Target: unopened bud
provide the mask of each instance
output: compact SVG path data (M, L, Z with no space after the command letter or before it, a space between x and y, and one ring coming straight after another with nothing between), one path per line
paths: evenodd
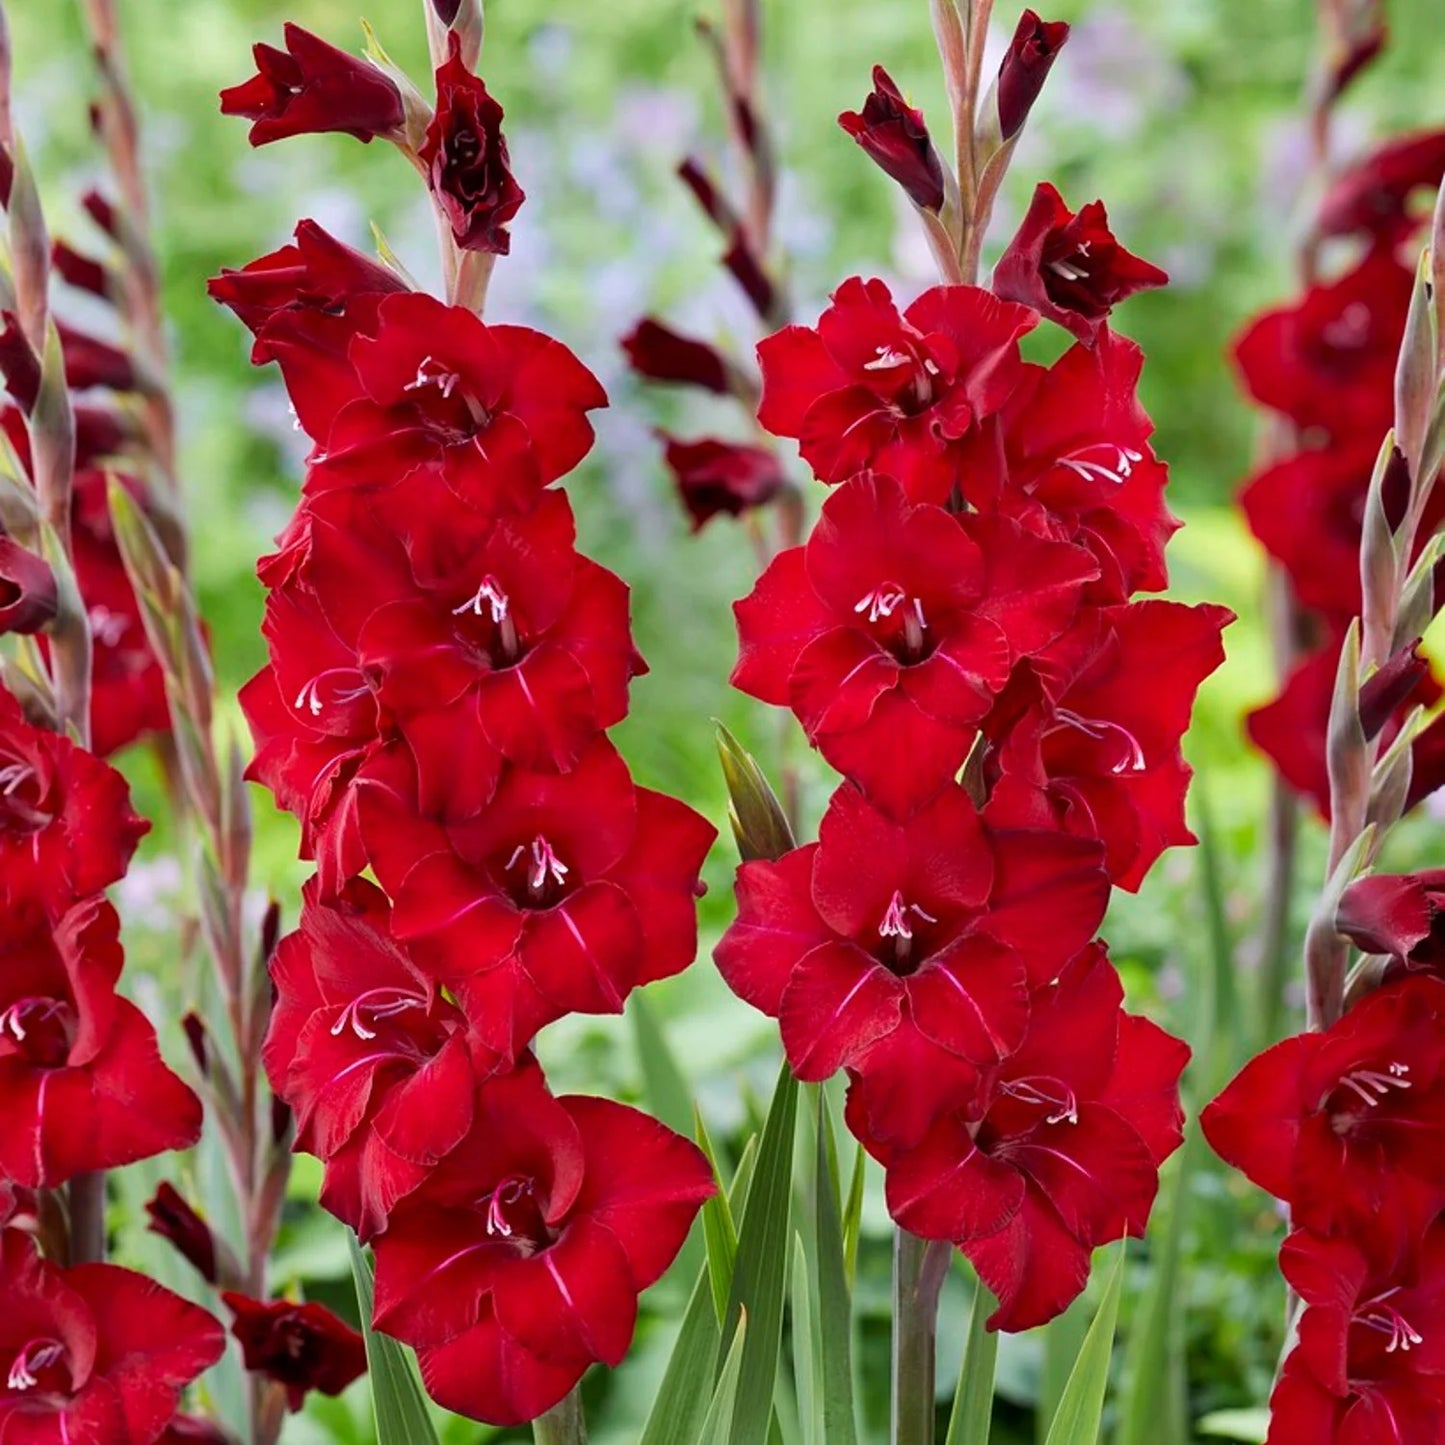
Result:
M1058 53L1068 39L1070 28L1066 22L1044 22L1032 9L1026 9L1021 17L1000 69L997 82L997 110L1001 136L1004 141L1011 139L1023 126L1043 86Z
M774 860L793 849L796 845L786 813L755 759L743 749L732 733L720 723L716 725L716 739L729 798L729 821L743 861Z

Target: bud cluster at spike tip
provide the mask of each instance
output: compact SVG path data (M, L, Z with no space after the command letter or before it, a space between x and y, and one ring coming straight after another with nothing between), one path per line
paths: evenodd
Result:
M1234 357L1242 385L1253 400L1280 420L1288 443L1243 484L1239 499L1250 530L1287 578L1303 645L1277 696L1248 715L1248 732L1291 788L1329 815L1329 781L1326 763L1326 725L1345 631L1362 609L1360 551L1365 501L1383 438L1394 420L1395 371L1415 280L1412 248L1426 219L1415 202L1445 177L1445 132L1431 132L1388 143L1346 168L1328 188L1316 219L1316 233L1350 249L1341 266L1308 285L1300 296L1253 319L1234 343ZM1445 782L1445 723L1435 721L1412 744L1411 807ZM1439 682L1423 669L1371 732L1387 747L1412 709L1438 699ZM1408 492L1408 474L1394 465L1386 474L1382 497L1389 524L1399 525ZM1421 548L1445 519L1445 488L1435 487L1417 535Z
M1123 1007L1123 988L1097 932L1114 886L1135 890L1164 848L1194 841L1183 819L1189 770L1179 749L1199 686L1222 661L1227 609L1136 597L1167 586L1164 547L1177 525L1163 501L1167 475L1136 392L1143 354L1108 324L1113 303L1164 276L1117 246L1098 202L1076 216L1045 186L990 289L940 285L901 307L881 280L847 279L815 326L790 325L760 343L762 426L796 442L816 477L832 489L806 542L779 554L735 609L741 646L734 685L796 715L811 743L843 776L812 843L740 865L737 916L714 955L732 990L779 1022L785 1054L800 1079L848 1073L847 1125L885 1169L888 1210L903 1230L960 1247L999 1302L989 1326L1020 1331L1054 1318L1084 1289L1094 1247L1144 1230L1162 1162L1182 1140L1178 1086L1188 1047ZM1024 67L1038 79L1063 36L1044 26L1005 65L1009 106L1026 105ZM1078 338L1051 367L1024 362L1019 342L1044 317ZM891 87L869 101L878 124Z
M28 715L20 699L0 686L0 1119L0 1438L55 1445L79 1439L149 1443L175 1435L181 1391L222 1356L225 1334L212 1316L136 1272L102 1263L67 1264L42 1222L51 1191L198 1142L202 1124L201 1101L162 1060L154 1026L121 989L120 919L104 892L123 878L148 824L132 811L128 784L103 756L168 723L165 698L109 521L106 474L132 440L115 404L89 393L136 384L130 357L116 345L61 328L66 380L74 390L75 464L71 513L72 570L94 635L92 712L94 752L51 728L55 718ZM34 508L10 493L4 516L23 536L0 535L0 632L38 632L57 617L59 578L36 552ZM36 406L42 369L14 314L0 314L0 383L7 394L0 420L19 486L32 479L32 454L46 444ZM144 501L141 481L125 476L120 483ZM59 274L74 284L75 268L60 266Z
M671 1264L714 1180L702 1151L642 1113L606 1099L553 1096L530 1047L539 1029L569 1013L619 1013L632 988L680 971L695 958L699 872L716 830L681 802L638 785L605 734L627 714L629 681L646 669L631 636L627 585L577 550L573 511L557 483L588 454L603 388L562 343L521 325L494 325L433 297L304 220L290 245L213 281L211 290L254 334L253 360L277 362L310 451L299 508L261 567L269 663L241 692L257 750L250 771L301 824L302 855L315 863L296 930L280 940L269 963L276 996L263 1058L274 1091L295 1112L296 1146L324 1163L321 1202L375 1248L375 1326L416 1348L426 1391L445 1409L502 1426L534 1419L563 1398L593 1361L618 1365L630 1346L639 1295ZM499 105L452 45L440 68L419 164L456 246L502 252L523 193L509 173ZM294 1308L229 1297L249 1360L299 1394L345 1376L345 1347ZM305 106L308 71L280 120L328 130ZM317 1369L285 1375L299 1339Z

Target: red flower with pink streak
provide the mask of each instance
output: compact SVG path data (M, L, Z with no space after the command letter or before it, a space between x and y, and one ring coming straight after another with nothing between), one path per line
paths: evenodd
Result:
M998 410L1022 377L1018 340L1037 323L1037 313L972 286L940 286L927 291L900 314L885 283L852 278L839 286L816 328L792 325L763 340L757 349L764 380L758 420L772 434L798 439L803 457L823 482L836 483L870 467L896 476L914 499L944 503L958 480L958 445L980 419Z
M968 1257L1000 1302L988 1326L1012 1331L1031 1328L1059 1315L1086 1285L1092 1249L1126 1234L1142 1237L1157 1189L1159 1164L1183 1142L1178 1082L1190 1050L1149 1021L1122 1011L1123 988L1102 946L1095 943L1072 960L1058 981L1033 993L1026 1035L1018 1047L940 1117L914 1148L881 1148L856 1081L849 1095L850 1127L885 1164L888 1211L902 1227L925 1238L953 1240Z
M1168 284L1167 273L1127 251L1113 236L1102 201L1089 202L1076 213L1069 210L1055 186L1040 182L1022 224L995 267L992 288L1002 298L1023 303L1069 331L1087 345L1093 345L1107 322L1114 306L1140 291Z
M21 1186L54 1188L80 1173L116 1167L197 1143L201 1129L201 1106L193 1092L162 1063L153 1027L137 1007L115 993L123 961L117 915L104 899L94 895L52 920L30 902L12 898L0 912L0 1102L7 1125L0 1132L0 1174Z
M30 1445L71 1445L83 1441L152 1445L170 1424L182 1389L218 1361L224 1350L224 1331L208 1313L131 1270L94 1263L63 1271L41 1259L16 1231L0 1232L0 1438Z
M12 898L39 900L58 912L78 898L96 893L122 878L139 841L151 826L132 811L128 784L119 772L59 734L30 725L16 699L0 688L0 879Z
M696 908L701 864L717 833L704 819L674 798L635 785L625 763L606 739L599 736L567 774L506 770L488 807L473 816L423 810L417 798L415 770L398 758L361 790L361 825L373 869L393 902L391 931L409 944L420 967L452 991L482 1042L511 1060L545 1024L568 1013L619 1013L631 988L677 973L691 962L696 952Z
M734 993L780 1022L784 1049L798 1078L822 1081L842 1066L863 1072L877 1096L870 1125L876 1138L917 1137L936 1111L938 1095L956 1078L997 1063L1018 1048L1029 1027L1030 991L1051 982L1102 920L1109 890L1098 844L1059 833L986 829L961 785L950 785L902 824L893 822L850 783L834 795L820 826L818 841L771 861L745 862L737 872L738 916L715 950L716 964Z
M1268 311L1255 320L1236 343L1235 356L1246 389L1257 402L1288 417L1301 428L1317 429L1329 437L1359 435L1382 437L1393 421L1393 383L1398 349L1414 284L1414 270L1401 265L1387 246L1370 251L1350 272L1335 280L1313 285L1297 304Z
M224 1291L221 1298L233 1314L231 1332L242 1346L246 1368L283 1385L291 1412L300 1411L310 1390L329 1396L339 1395L368 1369L364 1338L328 1309L315 1302L299 1303L285 1299L262 1302L233 1291Z
M1335 927L1365 952L1390 958L1397 972L1403 969L1445 974L1445 870L1428 870L1408 875L1377 874L1359 878L1343 891L1335 918Z
M901 813L925 801L959 771L982 721L1017 660L1043 649L1070 624L1078 607L1082 585L1098 573L1085 549L1035 536L1007 518L950 514L937 506L911 503L893 479L866 473L834 491L806 545L783 552L767 567L750 596L735 605L741 648L733 685L766 702L791 707L824 757L882 804Z
M1001 410L966 445L961 484L966 500L983 512L1002 512L1032 529L1089 548L1101 571L1084 596L1098 602L1123 602L1135 591L1162 591L1168 584L1164 549L1179 524L1164 504L1169 471L1149 445L1154 425L1138 401L1137 388L1144 360L1142 350L1133 342L1106 331L1093 346L1075 345L1049 368L1027 365L1019 385Z
M701 1204L715 1192L711 1169L699 1149L646 1115L603 1098L550 1096L538 1068L525 1065L478 1088L472 1131L419 1191L398 1205L387 1232L376 1243L376 1325L417 1347L427 1392L444 1408L501 1426L531 1420L558 1402L594 1360L617 1366L631 1343L639 1293L658 1279L675 1257Z
M1281 1249L1280 1268L1303 1306L1298 1322L1297 1339L1271 1396L1270 1445L1427 1445L1445 1438L1445 1336L1438 1326L1445 1313L1445 1222L1435 1221L1409 1253L1393 1251L1368 1232L1355 1239L1324 1239L1301 1230L1291 1234Z
M1021 668L984 726L996 745L986 769L994 778L986 815L998 826L1057 827L1104 843L1107 869L1116 886L1135 891L1164 849L1197 841L1185 822L1185 798L1191 773L1180 750L1200 684L1225 661L1221 633L1234 616L1226 608L1151 600L1087 612L1055 649L1034 661L1039 674Z
M1327 1030L1286 1039L1252 1060L1200 1116L1204 1132L1214 1150L1261 1187L1289 1205L1294 1223L1318 1233L1409 1240L1445 1206L1445 1058L1439 1046L1445 1018L1445 982L1430 976L1412 976L1371 993Z
M358 878L332 903L321 902L315 880L308 884L298 930L280 941L269 966L276 993L263 1055L271 1086L296 1114L296 1149L316 1155L327 1165L320 1201L366 1239L382 1230L396 1201L418 1186L470 1128L473 1081L495 1070L497 1058L474 1044L461 1011L419 970L390 932L387 900L374 885Z

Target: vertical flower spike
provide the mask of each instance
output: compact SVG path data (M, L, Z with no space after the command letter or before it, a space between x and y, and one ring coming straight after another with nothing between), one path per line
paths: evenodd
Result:
M443 1406L494 1424L519 1424L555 1407L595 1360L617 1365L630 1347L639 1295L667 1269L714 1182L702 1152L645 1115L601 1099L554 1099L528 1045L540 1029L571 1012L619 1012L632 988L680 971L695 958L700 870L716 830L682 802L637 785L605 733L627 715L629 682L646 668L632 641L627 585L577 550L574 516L559 483L593 445L589 413L608 401L597 379L561 342L524 326L487 324L474 306L524 195L510 171L499 106L468 60L470 44L453 29L436 75L436 109L408 130L443 236L450 299L434 298L305 221L291 244L212 281L212 293L255 334L254 361L277 361L300 425L313 441L297 512L258 571L266 588L267 666L241 693L258 751L250 770L301 823L302 855L317 862L296 929L268 955L274 995L263 1059L276 1096L294 1117L296 1145L324 1163L320 1202L377 1247L376 1324L418 1349L426 1388ZM260 116L254 141L323 128L382 135L391 121L389 72L355 76L331 49L288 27L297 76L272 52L258 52L263 76L227 96L227 109ZM227 1293L247 1362L298 1408L308 1389L337 1393L364 1367L358 1338L318 1306L260 1299ZM777 483L757 465L737 484L721 464L697 482L698 506L724 510ZM436 5L434 19L480 40L479 6ZM273 101L262 85L268 75L290 89Z

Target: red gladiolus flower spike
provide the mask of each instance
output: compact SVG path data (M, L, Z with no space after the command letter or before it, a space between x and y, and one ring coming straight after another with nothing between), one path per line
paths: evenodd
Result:
M1004 517L954 516L935 506L911 504L892 478L864 474L836 490L807 544L775 557L749 597L735 605L741 648L733 685L767 702L790 706L823 756L863 786L876 801L902 814L931 796L960 769L994 697L1004 686L1016 660L1042 650L1072 622L1083 586L1099 568L1084 549L1039 537Z
M884 282L854 278L839 286L816 328L789 326L762 341L757 349L764 380L758 420L771 434L799 439L801 454L822 481L836 484L869 467L898 477L913 500L947 502L957 478L957 445L978 421L1000 409L1022 377L1018 339L1037 324L1037 313L972 286L940 286L927 291L900 314Z
M715 1189L708 1162L697 1148L644 1114L606 1099L550 1096L537 1066L526 1064L479 1087L471 1132L421 1189L399 1205L376 1248L376 1324L416 1347L427 1392L442 1406L500 1426L531 1420L559 1401L594 1360L617 1366L630 1346L639 1293L662 1275L680 1248L697 1211Z

